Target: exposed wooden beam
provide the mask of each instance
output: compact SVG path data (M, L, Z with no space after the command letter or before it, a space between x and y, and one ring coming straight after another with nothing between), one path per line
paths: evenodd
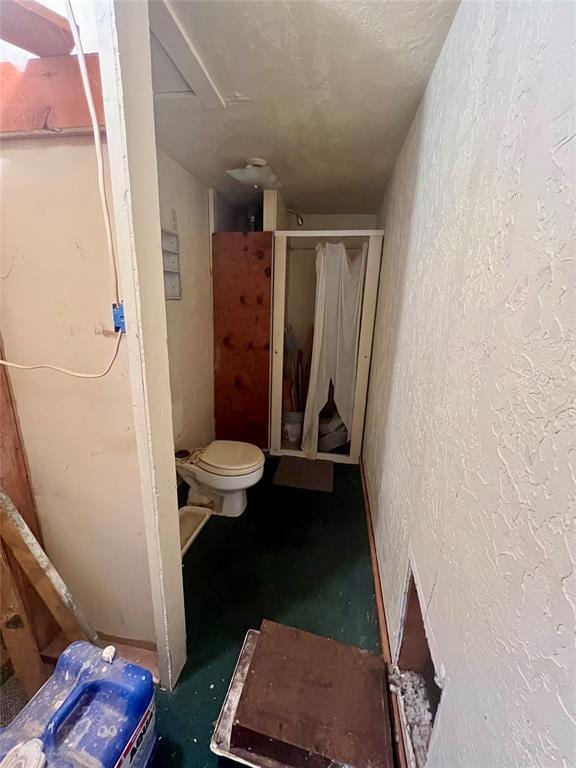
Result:
M149 14L150 26L156 38L199 100L206 108L220 108L226 106L226 102L210 75L199 54L169 0L157 0L149 4Z
M68 20L59 14L47 8L34 0L0 0L0 38L16 46L39 56L57 56L69 54L74 47L74 43Z
M4 546L14 557L56 621L69 641L81 640L98 641L97 635L82 616L71 594L8 496L0 488L0 537Z
M0 486L14 501L24 520L41 545L43 542L37 515L35 500L32 490L16 406L7 369L0 365ZM57 625L44 604L18 565L14 558L8 555L8 559L19 595L29 616L37 643L41 647L54 637L57 631ZM5 358L2 340L0 336L0 357Z
M4 553L2 545L0 543L0 630L14 668L15 674L22 684L28 697L32 697L47 679L25 605Z
M92 128L76 55L30 59L23 73L7 61L0 63L0 90L2 97L0 104L0 133L3 139L31 135L48 136L91 133ZM93 53L85 55L90 83L100 127L104 127L104 116L98 54ZM5 0L0 0L1 6Z

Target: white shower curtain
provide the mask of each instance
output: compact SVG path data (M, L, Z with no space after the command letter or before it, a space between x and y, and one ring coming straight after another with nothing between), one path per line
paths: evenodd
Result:
M328 399L330 380L334 387L334 400L340 416L349 433L351 429L357 362L358 344L367 249L365 243L359 256L352 257L347 254L344 244L321 243L316 246L316 277L315 322L309 386L303 426L302 451L311 458L317 456L319 415Z

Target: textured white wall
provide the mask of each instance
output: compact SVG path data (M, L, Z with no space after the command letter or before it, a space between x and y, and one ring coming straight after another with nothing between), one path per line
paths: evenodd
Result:
M413 564L436 669L445 668L445 688L430 749L428 768L563 768L576 765L575 552L576 449L575 445L576 277L574 268L575 186L574 41L575 7L572 3L463 2L395 168L386 204L386 236L364 446L364 456L391 640L396 651L409 559Z
M190 174L164 153L158 151L159 196L161 224L164 229L173 230L173 210L175 214L179 239L182 299L166 301L166 308L174 438L175 448L192 448L205 445L214 439L213 350L212 288L210 268L208 205L208 190Z

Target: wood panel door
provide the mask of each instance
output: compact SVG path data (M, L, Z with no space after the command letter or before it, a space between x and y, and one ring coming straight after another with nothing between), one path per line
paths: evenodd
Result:
M215 407L215 438L250 442L262 448L268 448L270 344L271 314L272 232L227 232L213 234L214 371Z

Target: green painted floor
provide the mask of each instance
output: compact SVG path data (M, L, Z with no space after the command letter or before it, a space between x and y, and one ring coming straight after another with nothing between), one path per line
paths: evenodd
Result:
M209 750L210 739L247 629L258 629L264 617L373 651L380 651L373 581L359 470L357 466L335 465L334 493L310 492L271 485L278 460L268 460L263 480L250 491L248 509L238 519L212 518L187 553L183 565L189 657L174 693L157 693L159 747L153 767L197 768L239 765L216 757Z

